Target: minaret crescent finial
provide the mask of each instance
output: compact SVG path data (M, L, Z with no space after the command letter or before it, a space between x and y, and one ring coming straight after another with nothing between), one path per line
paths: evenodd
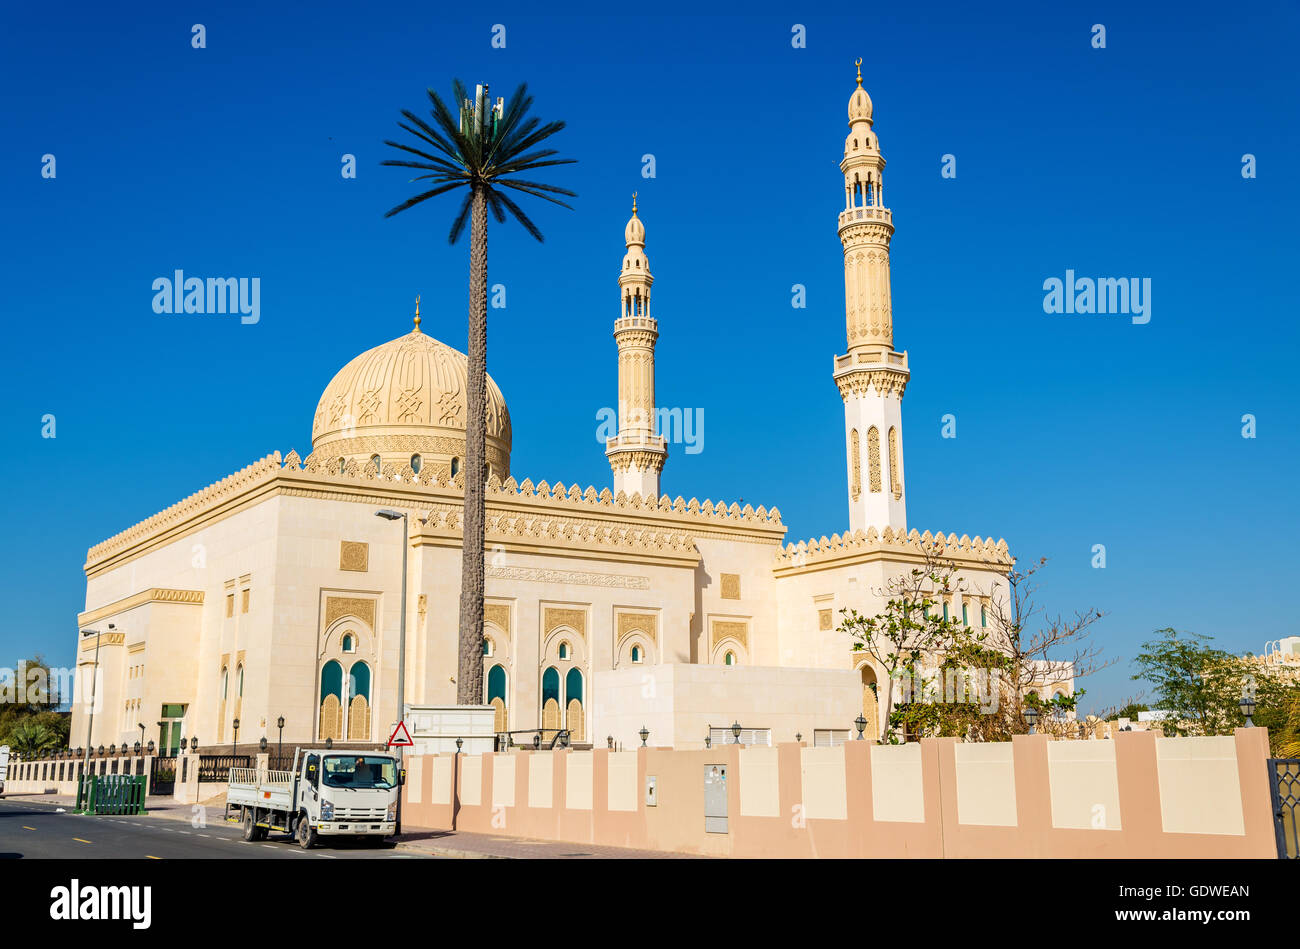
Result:
M418 294L415 303L414 332L419 333L421 320L420 313L420 308L421 296Z
M860 88L862 84L861 67L863 61L860 57L855 60L855 65L857 68L857 84Z
M632 210L634 215L636 214L637 210L637 198L638 192L634 191L633 196L633 206Z

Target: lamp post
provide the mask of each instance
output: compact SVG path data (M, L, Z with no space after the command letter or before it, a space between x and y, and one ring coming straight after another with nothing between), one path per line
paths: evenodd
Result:
M233 730L232 759L237 753L237 738L240 725L240 720L236 717L232 722Z
M98 630L90 629L84 629L80 631L83 638L92 635L96 637L95 655L91 671L92 683L92 693L88 717L87 730L86 755L83 761L83 775L88 770L93 728L94 707L96 699L97 683L98 660L101 636Z
M730 727L734 738L734 743L740 745L740 736L742 731L742 727L738 721L733 721L733 725Z
M142 744L145 740L145 727L142 723L138 723L137 727L139 728L141 734L140 743Z
M857 740L864 740L864 731L868 723L864 716L861 714L853 721L858 733Z
M642 747L647 747L647 741L649 734L648 729L643 725L642 729L638 733L642 741Z
M190 741L191 753L196 753L199 743L196 735L192 735Z
M1029 727L1029 734L1032 735L1036 734L1036 726L1039 716L1038 708L1032 705L1028 705L1024 708L1023 715L1024 719Z
M1253 720L1253 716L1257 703L1251 694L1244 690L1239 703L1239 708L1245 719L1245 727L1254 727Z
M283 730L285 723L285 718L281 714L277 721L277 725L279 732L278 748L277 755L279 759L279 763L282 768L283 762L283 753L282 746Z
M268 744L266 737L262 736L259 741L259 751L263 753L266 751Z
M401 520L402 524L401 541L402 545L401 592L400 607L397 699L399 723L405 721L404 693L404 678L406 637L407 561L409 545L409 526L407 513L388 509L382 509L375 512L376 516L392 521ZM402 802L399 793L395 827L395 831L399 836L401 832ZM404 766L404 746L398 745L397 750L399 772Z

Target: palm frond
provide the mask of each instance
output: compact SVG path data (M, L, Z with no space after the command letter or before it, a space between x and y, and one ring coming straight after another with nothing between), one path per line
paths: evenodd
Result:
M462 186L463 182L455 182L423 193L413 197L386 212L384 217L391 217L398 213L437 195L453 189Z
M508 195L490 188L489 193L495 193L499 201L506 206L524 228L539 242L544 242L544 237L540 231L527 215Z
M464 230L465 224L471 210L474 196L473 190L470 190L466 195L459 212L451 227L448 238L449 244L455 244L459 239Z

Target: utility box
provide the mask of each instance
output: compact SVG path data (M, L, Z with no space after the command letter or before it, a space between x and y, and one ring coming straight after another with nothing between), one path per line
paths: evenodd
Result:
M705 827L706 833L728 833L727 787L726 782L727 772L726 765L712 764L704 767L704 793Z

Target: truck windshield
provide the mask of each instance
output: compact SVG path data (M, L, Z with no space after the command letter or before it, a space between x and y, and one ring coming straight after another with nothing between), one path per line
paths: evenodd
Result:
M323 776L326 787L364 789L392 789L396 784L396 765L394 760L388 757L364 755L333 755L324 757Z

